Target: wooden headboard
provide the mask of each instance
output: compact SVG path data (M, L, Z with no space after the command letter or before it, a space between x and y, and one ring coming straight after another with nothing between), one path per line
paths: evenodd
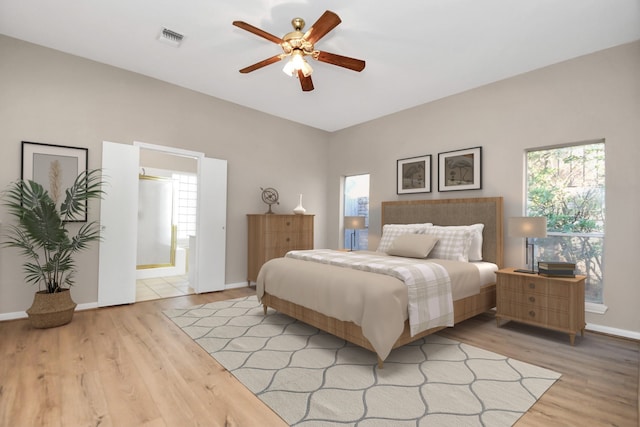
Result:
M501 269L503 265L503 197L491 197L489 198L474 198L394 201L382 202L382 225L391 224L431 223L444 226L457 225L468 225L480 223L484 224L483 237L483 260L497 264Z

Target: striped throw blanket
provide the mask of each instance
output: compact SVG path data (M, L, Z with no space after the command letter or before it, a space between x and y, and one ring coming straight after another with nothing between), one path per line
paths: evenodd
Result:
M453 326L453 304L450 278L445 268L438 264L427 260L421 260L372 254L371 252L344 252L332 250L319 249L313 250L290 251L285 256L291 258L327 264L392 276L404 282L408 289L409 320L412 336L427 329L440 326Z

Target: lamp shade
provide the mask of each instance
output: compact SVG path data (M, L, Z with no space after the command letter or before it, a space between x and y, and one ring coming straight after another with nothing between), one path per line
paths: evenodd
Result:
M518 237L539 238L547 236L547 224L546 217L512 217L508 219L508 227L507 234L511 237Z
M344 219L344 228L347 229L364 229L365 227L365 217L363 216L345 216Z

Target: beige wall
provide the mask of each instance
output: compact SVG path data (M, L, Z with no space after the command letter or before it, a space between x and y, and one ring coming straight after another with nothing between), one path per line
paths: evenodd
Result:
M193 158L167 154L162 152L145 149L141 149L139 163L142 168L151 168L168 170L196 174L198 162Z
M298 202L298 193L304 193L304 205L308 213L315 213L316 245L324 247L325 224L327 152L327 133L139 75L0 35L0 146L3 152L0 161L0 185L1 189L20 176L20 141L29 141L89 148L89 168L101 167L101 146L103 140L130 144L137 141L202 152L207 156L228 160L227 258L226 284L246 282L246 213L264 213L268 208L260 199L260 187L274 187L280 192L280 205L273 208L278 213L291 213ZM20 257L15 249L0 247L0 315L24 311L31 303L35 289L24 284ZM80 304L97 302L98 250L97 245L79 257L77 283L72 290L74 300ZM90 205L90 219L98 218L99 204ZM0 206L0 221L8 223L7 211Z
M605 315L588 314L586 322L635 332L640 338L640 318L638 311L640 288L634 278L640 234L640 176L637 164L640 157L640 42L635 42L545 68L395 114L336 133L331 136L330 191L339 187L339 176L360 173L371 173L370 218L371 247L375 248L380 232L380 201L397 199L502 196L505 200L505 217L522 215L523 201L524 150L530 148L605 138L606 142L606 205L607 209L605 251L606 269L604 302L610 308ZM483 190L437 193L437 153L469 147L483 146ZM428 154L433 155L432 194L396 196L396 159ZM522 240L505 237L506 265L523 266L524 260ZM329 212L338 211L338 199L329 196ZM333 230L337 225L337 217L330 216L326 229ZM337 234L330 234L327 241L330 246L336 244Z
M283 120L149 78L23 42L0 36L0 146L2 150L0 183L7 183L20 175L20 140L88 147L90 167L100 167L101 141L106 140L131 144L134 140L204 152L207 156L228 160L227 285L245 281L246 249L245 214L265 211L258 187L273 186L281 192L281 204L275 211L287 213L297 204L297 193L303 193L306 211L316 214L316 247L339 247L340 179L345 175L371 173L371 248L376 246L380 230L380 201L397 199L496 196L505 197L505 217L521 214L523 199L523 152L528 148L605 138L607 150L607 219L605 304L610 308L605 315L588 314L587 322L640 334L640 318L636 315L640 289L631 279L640 227L637 217L640 206L640 177L634 163L640 156L640 42L621 46L512 78L331 134ZM483 146L483 189L476 191L437 193L437 152ZM30 304L33 290L23 284L20 259L12 249L0 250L0 314L23 311ZM396 159L427 154L433 155L432 194L397 197L395 190ZM79 304L97 301L97 248L82 256L74 297ZM506 238L506 265L521 265L523 258L521 240ZM91 206L90 217L97 218L98 206ZM7 222L6 212L0 207L0 220Z

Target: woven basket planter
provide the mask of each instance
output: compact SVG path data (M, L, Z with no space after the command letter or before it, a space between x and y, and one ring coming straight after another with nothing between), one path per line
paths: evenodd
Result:
M77 304L71 299L71 294L68 288L55 293L48 293L44 291L35 292L33 304L26 312L33 328L50 328L68 324L72 319L75 308Z

